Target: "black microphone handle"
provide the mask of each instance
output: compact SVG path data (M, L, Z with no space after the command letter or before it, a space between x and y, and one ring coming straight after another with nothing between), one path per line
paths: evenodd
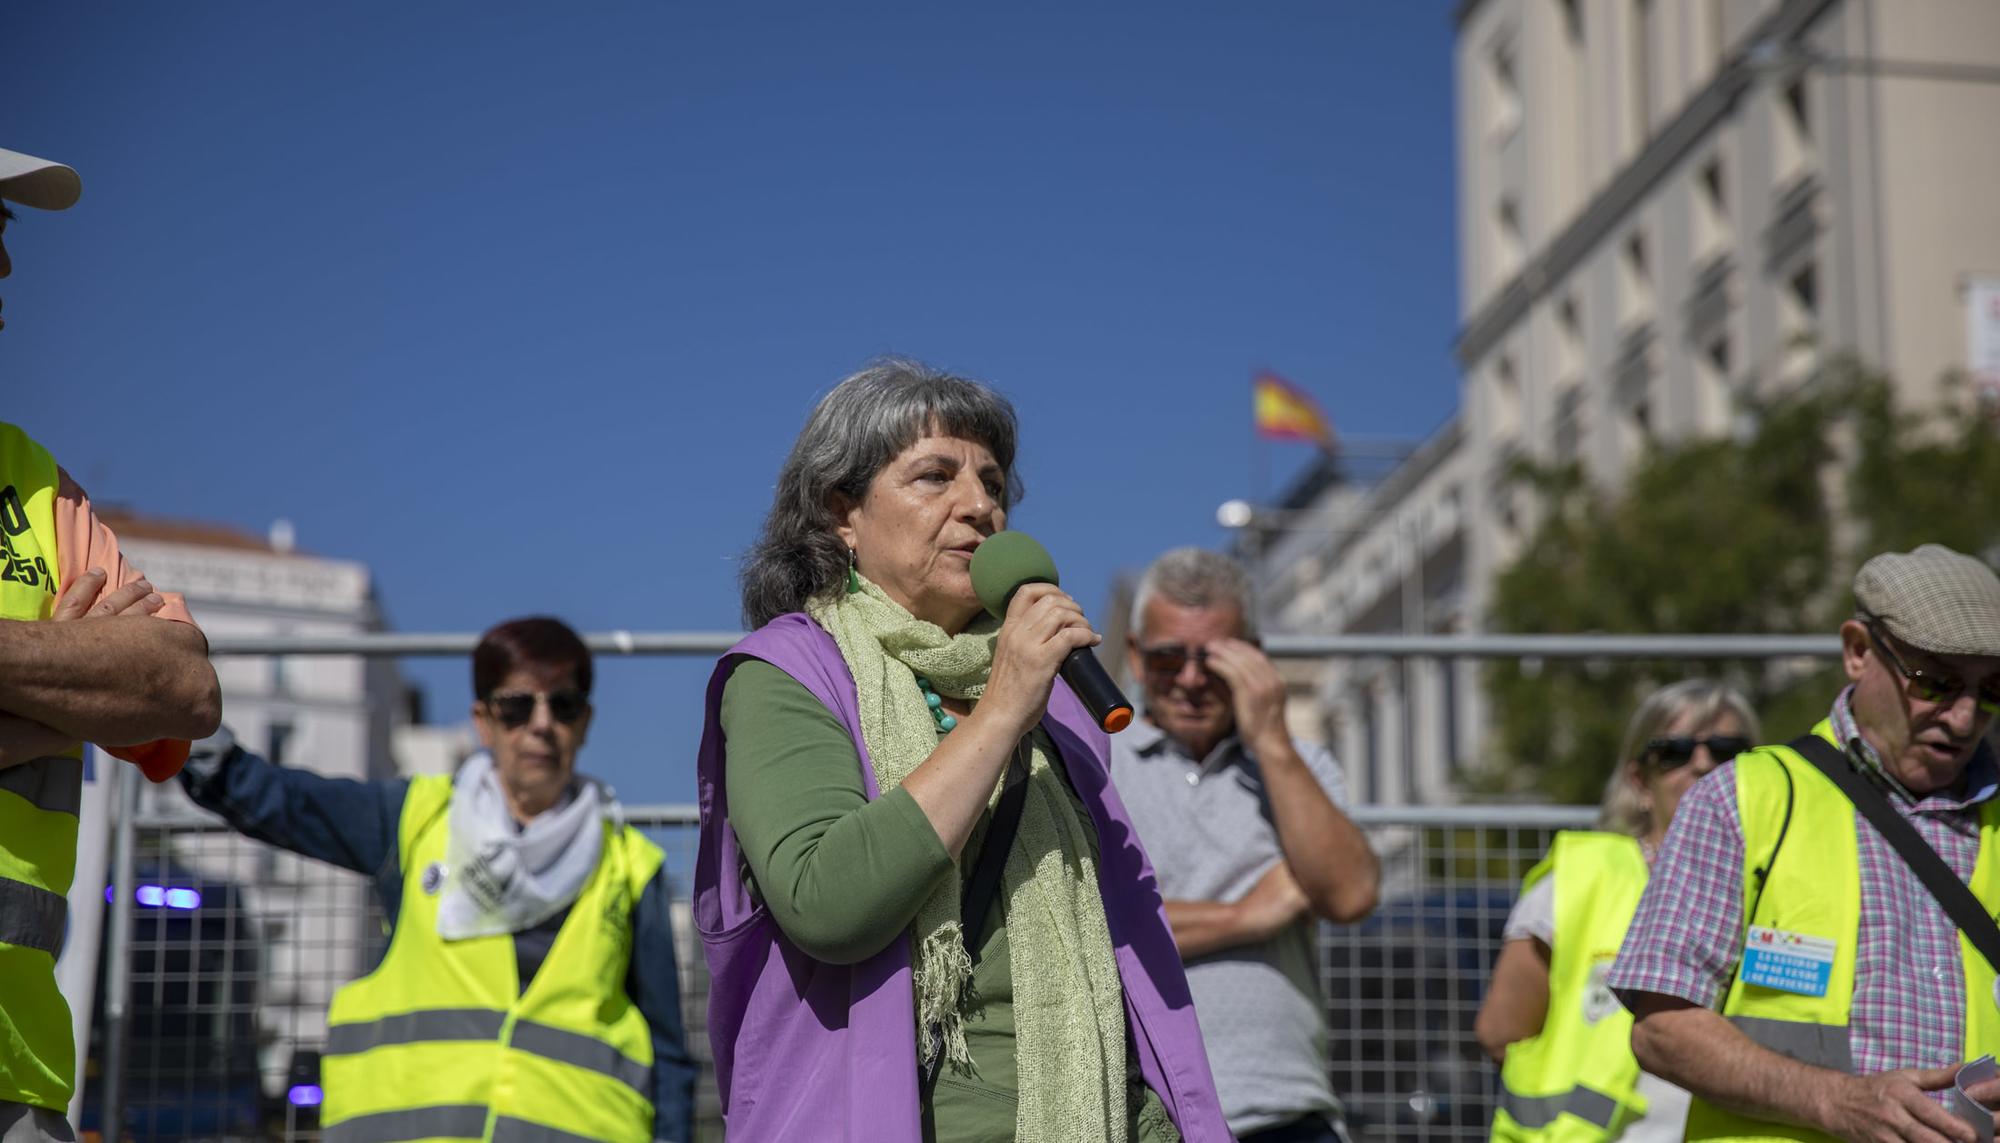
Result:
M1070 653L1061 664L1059 674L1072 689L1100 727L1113 732L1123 729L1131 720L1133 708L1096 657L1090 648L1078 648Z

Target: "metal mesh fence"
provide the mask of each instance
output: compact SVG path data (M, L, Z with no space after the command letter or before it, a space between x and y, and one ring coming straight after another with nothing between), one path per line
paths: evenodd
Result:
M366 879L235 835L207 818L142 818L137 853L123 1096L127 1137L136 1140L317 1140L317 1054L325 1035L327 1005L338 986L372 969L385 947L385 924ZM1512 807L1360 807L1354 812L1384 860L1383 903L1364 924L1321 927L1319 950L1334 1086L1347 1103L1360 1139L1432 1141L1484 1139L1496 1078L1471 1036L1472 1022L1521 873L1543 853L1554 830L1588 824L1591 809ZM639 807L628 815L667 851L686 1021L692 1050L704 1066L697 1097L698 1139L721 1139L718 1103L707 1061L705 968L686 909L687 873L693 866L697 819L691 807ZM99 1020L86 1062L85 1130L99 1129L96 1094L108 1031Z

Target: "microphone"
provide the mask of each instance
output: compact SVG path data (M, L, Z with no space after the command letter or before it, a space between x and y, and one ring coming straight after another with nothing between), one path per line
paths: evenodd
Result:
M976 595L990 614L1003 620L1012 597L1020 587L1034 583L1060 584L1053 560L1041 544L1019 531L1001 531L985 539L975 550L969 568ZM1059 672L1103 730L1113 733L1123 730L1132 721L1134 709L1088 647L1075 649L1063 661Z

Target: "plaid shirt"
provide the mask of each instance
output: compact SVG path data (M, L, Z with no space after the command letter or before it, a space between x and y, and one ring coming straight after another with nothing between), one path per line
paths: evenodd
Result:
M1854 1063L1860 1073L1961 1063L1965 998L1957 927L1888 843L1857 818L1861 906L1858 953L1849 1034ZM1607 983L1631 1006L1630 993L1657 993L1714 1009L1732 983L1743 946L1744 844L1732 762L1699 780L1681 800L1659 860ZM1994 758L1982 744L1967 770L1968 795L1915 798L1883 772L1872 748L1861 737L1851 716L1851 686L1836 699L1832 714L1834 730L1858 765L1881 780L1895 805L1963 881L1972 879L1979 848L1979 804L1996 794Z

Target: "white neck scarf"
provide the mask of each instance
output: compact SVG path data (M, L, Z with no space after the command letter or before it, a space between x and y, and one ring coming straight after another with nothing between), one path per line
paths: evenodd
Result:
M579 775L568 803L540 814L524 827L515 824L489 753L481 750L466 761L455 779L449 810L445 876L439 903L438 933L448 941L528 930L570 906L597 865L604 843L603 818L617 815L617 802L594 780Z

